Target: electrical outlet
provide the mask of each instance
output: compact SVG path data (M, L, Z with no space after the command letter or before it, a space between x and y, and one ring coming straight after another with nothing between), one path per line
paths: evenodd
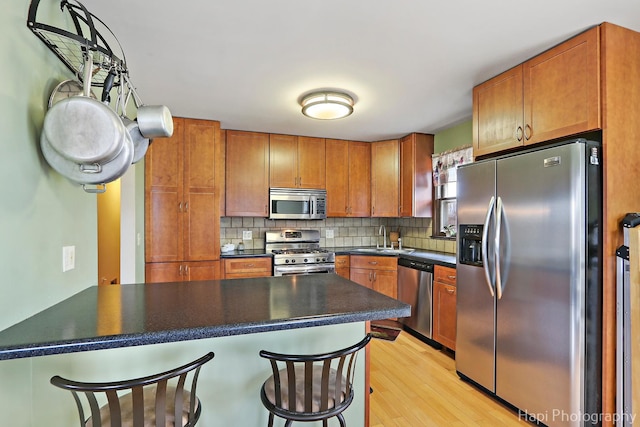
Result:
M243 233L242 238L244 240L252 240L252 231L249 231L245 230L241 233Z
M334 238L334 230L332 229L327 229L326 232L326 237L327 239L331 239Z
M62 248L63 250L63 263L62 267L64 273L65 272L75 268L75 246L66 246Z

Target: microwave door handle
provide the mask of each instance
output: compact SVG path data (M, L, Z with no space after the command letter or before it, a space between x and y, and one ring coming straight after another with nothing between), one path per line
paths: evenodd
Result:
M310 196L309 200L310 206L309 213L309 217L312 218L315 214L315 202L314 204L315 198L316 197Z

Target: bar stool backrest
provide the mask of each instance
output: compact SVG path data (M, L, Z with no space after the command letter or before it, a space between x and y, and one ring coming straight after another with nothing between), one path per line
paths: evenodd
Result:
M344 422L341 412L350 405L354 395L352 386L355 372L356 354L370 342L372 336L368 335L357 344L340 350L321 354L307 355L296 355L277 353L261 350L260 356L271 361L272 375L262 386L261 397L263 403L270 413L269 425L273 424L273 414L288 420L304 421L325 420L334 416L338 417L342 426Z
M150 376L128 380L109 382L79 382L56 376L52 377L50 381L53 385L71 392L77 405L81 427L172 427L176 426L189 427L194 426L200 417L201 405L196 395L197 382L200 368L214 357L214 353L210 352L201 358L171 370ZM85 410L91 415L85 419Z

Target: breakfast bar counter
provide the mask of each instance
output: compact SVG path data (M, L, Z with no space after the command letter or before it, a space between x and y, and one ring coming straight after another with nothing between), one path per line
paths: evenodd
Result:
M201 370L198 382L198 395L203 405L199 426L208 427L227 425L266 426L268 413L260 402L259 391L262 383L270 374L270 364L259 356L260 349L299 354L314 354L346 347L359 341L366 334L366 321L410 315L410 306L333 274L304 275L211 281L97 286L88 288L0 332L0 411L6 419L20 420L16 427L33 427L43 425L77 425L77 411L72 398L66 393L50 385L48 380L54 375L86 381L112 381L143 376L173 368L212 351L216 357ZM358 393L344 415L351 427L364 427L368 388L365 383L365 363L358 363L354 385Z
M0 332L0 360L125 347L265 332L409 316L410 306L332 274L318 274L212 281L93 286L27 319Z

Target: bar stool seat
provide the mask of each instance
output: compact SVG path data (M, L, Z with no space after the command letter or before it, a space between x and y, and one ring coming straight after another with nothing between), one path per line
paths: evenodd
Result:
M210 352L200 358L171 370L153 375L129 380L109 382L82 382L66 379L59 376L52 377L50 381L53 385L71 392L78 408L81 427L188 427L195 426L201 414L201 403L196 394L197 381L200 368L214 357L214 353ZM90 416L85 420L85 410Z
M342 427L347 426L342 413L353 401L354 393L352 385L355 372L356 353L366 346L372 337L368 334L365 338L355 345L334 352L310 355L294 355L270 352L265 350L260 351L260 356L271 361L272 374L263 384L261 391L261 401L269 413L268 427L273 427L274 416L286 419L285 427L290 426L293 421L308 422L322 420L325 427L329 418L336 417Z

